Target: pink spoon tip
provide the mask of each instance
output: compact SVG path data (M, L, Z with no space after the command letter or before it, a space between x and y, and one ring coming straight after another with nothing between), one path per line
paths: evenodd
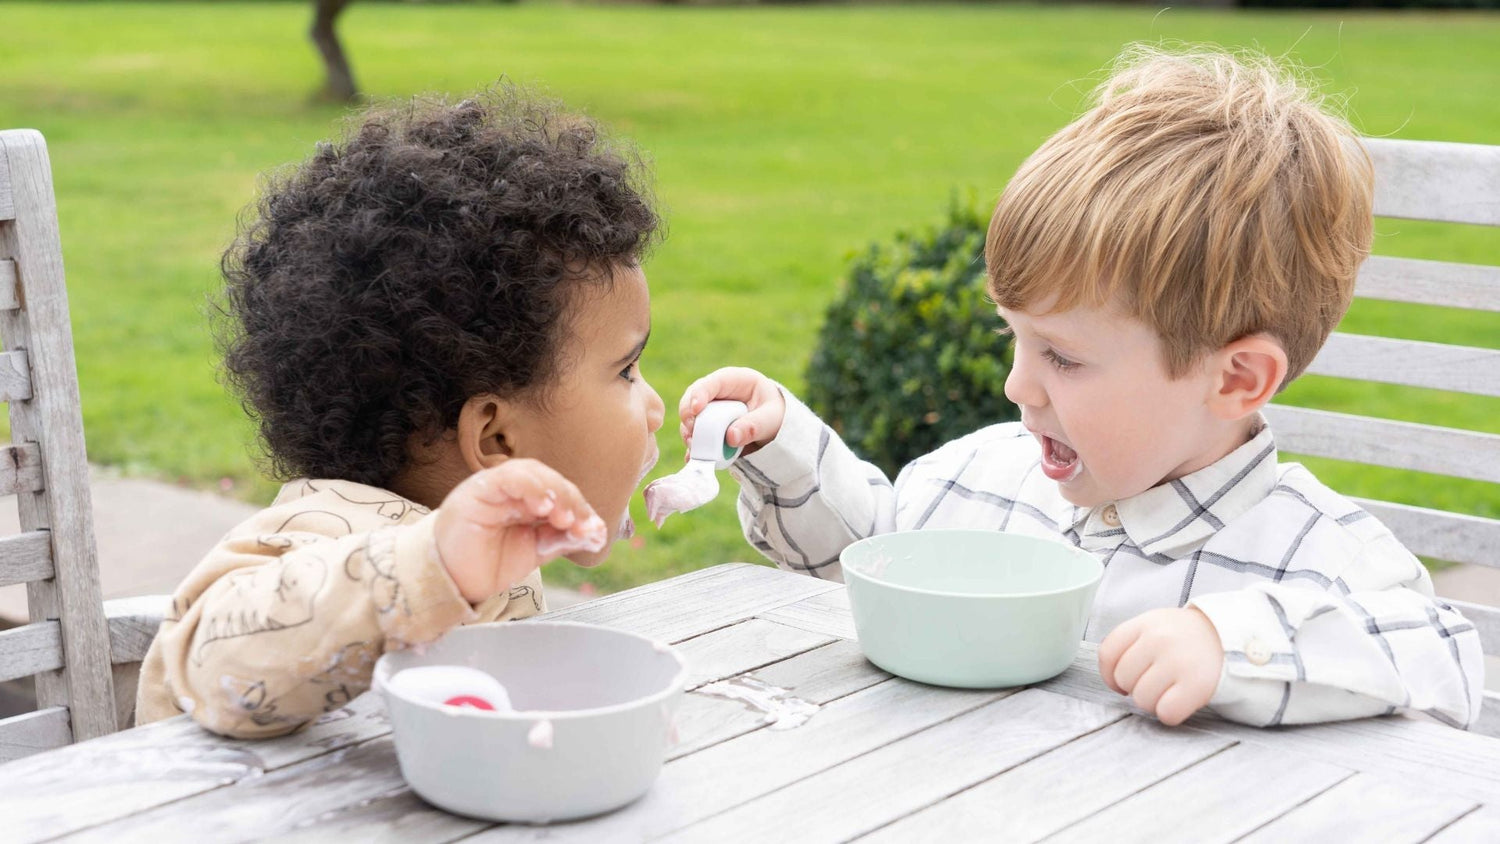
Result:
M495 708L491 703L484 699L473 695L459 695L450 698L444 701L444 705L459 707L467 707L494 712Z

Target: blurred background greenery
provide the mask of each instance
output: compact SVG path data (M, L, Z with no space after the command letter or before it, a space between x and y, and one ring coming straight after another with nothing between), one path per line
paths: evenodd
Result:
M1184 40L1258 49L1293 57L1348 102L1353 122L1369 135L1500 144L1500 16L1484 12L1217 10L1127 6L958 4L685 7L673 5L427 4L356 2L337 23L363 93L378 98L474 90L503 76L540 86L637 141L651 156L670 235L649 261L655 328L643 369L671 407L690 380L722 364L752 365L800 390L817 328L852 255L898 231L941 220L955 189L991 203L1025 155L1071 118L1101 70L1128 41ZM5 2L0 14L0 127L37 127L48 137L56 183L91 461L264 502L275 492L251 460L251 427L218 384L204 313L221 252L262 171L300 160L336 128L346 108L316 100L322 67L306 36L313 12L307 2ZM739 536L730 493L704 510L676 517L660 532L645 524L637 539L593 572L553 563L548 579L611 590L722 561L758 558ZM1500 401L1308 378L1288 392L1292 402L1500 432ZM1491 487L1314 461L1314 468L1341 491L1500 516L1500 493ZM1500 347L1495 320L1411 306L1358 304L1344 326L1353 331ZM1380 221L1376 252L1500 265L1500 234L1475 228ZM658 477L680 465L683 450L669 418Z

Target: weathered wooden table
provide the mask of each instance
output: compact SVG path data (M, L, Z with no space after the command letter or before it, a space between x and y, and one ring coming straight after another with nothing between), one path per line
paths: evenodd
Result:
M616 626L680 644L694 672L677 724L681 740L649 795L629 807L590 821L546 827L496 826L434 810L407 790L399 772L381 702L368 694L297 735L258 743L221 739L181 717L0 766L0 840L227 841L270 838L315 841L631 841L663 838L684 841L991 840L1227 841L1234 840L1500 841L1500 741L1402 717L1261 731L1202 716L1175 730L1135 714L1099 682L1093 649L1085 647L1068 673L1039 686L1017 690L961 691L912 684L873 668L859 653L842 587L752 565L724 565L572 607L550 616ZM767 727L764 712L722 693L779 694L787 712L819 707L800 727Z

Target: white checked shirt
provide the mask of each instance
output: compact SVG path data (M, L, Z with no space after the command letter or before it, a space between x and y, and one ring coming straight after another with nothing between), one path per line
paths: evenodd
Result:
M777 439L730 467L740 484L739 513L747 540L784 569L841 581L840 550L858 539L897 530L980 527L1063 540L1098 555L1105 567L1085 636L1098 642L1116 625L1150 609L1194 604L1215 624L1225 651L1225 667L1210 706L1225 718L1256 725L1320 722L1403 711L1466 727L1479 717L1484 663L1477 631L1459 613L1435 597L1426 569L1378 520L1321 484L1300 464L1279 464L1271 430L1264 428L1246 444L1203 470L1093 510L1074 506L1040 470L1040 445L1019 423L997 424L954 441L906 466L893 485L877 467L862 461L804 405L787 393L787 413Z

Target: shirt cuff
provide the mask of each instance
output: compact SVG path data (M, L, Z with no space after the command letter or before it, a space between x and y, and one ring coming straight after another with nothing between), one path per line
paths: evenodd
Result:
M1264 725L1272 723L1282 706L1288 683L1300 680L1300 664L1291 639L1291 631L1269 595L1253 588L1199 596L1188 603L1206 616L1215 627L1224 651L1224 663L1219 683L1208 705L1222 716L1238 722Z
M372 534L368 553L375 571L371 588L377 599L381 625L388 637L388 648L431 642L458 625L473 621L477 616L472 606L463 598L439 557L434 532L437 513L433 512L414 524Z
M783 386L776 384L786 402L786 411L777 436L752 454L742 455L730 465L731 474L742 483L761 486L779 487L794 483L816 472L820 439L825 425L817 415Z

